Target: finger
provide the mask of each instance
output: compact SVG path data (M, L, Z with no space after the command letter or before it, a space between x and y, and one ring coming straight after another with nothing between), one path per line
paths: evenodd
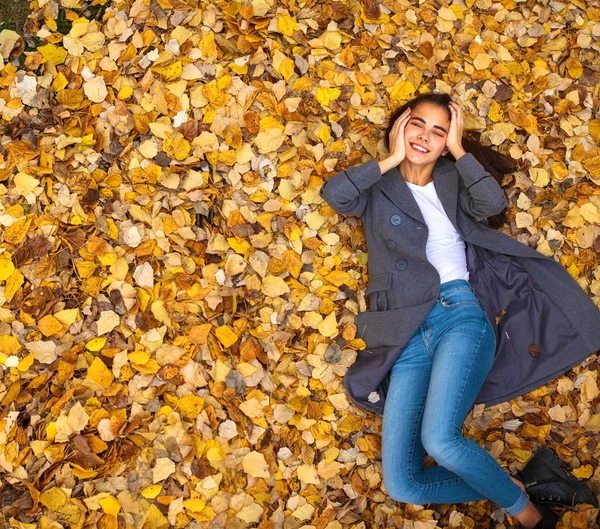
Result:
M405 112L400 115L396 120L393 127L398 127L402 121L403 120L407 120L409 115L410 108L408 108Z

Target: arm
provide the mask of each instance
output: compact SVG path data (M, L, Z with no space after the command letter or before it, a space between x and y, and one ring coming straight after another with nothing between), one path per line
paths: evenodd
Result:
M499 213L508 206L508 201L501 187L476 159L472 154L466 153L462 145L462 135L464 119L462 110L455 102L449 102L449 108L451 115L451 121L446 142L446 146L456 160L455 166L459 174L459 203L461 208L471 216L475 218L485 218Z
M364 163L339 172L325 181L320 190L320 196L335 210L340 213L362 216L370 196L369 188L391 169L401 163L405 156L404 135L404 129L410 117L411 109L407 108L399 118L394 122L389 136L390 146L389 156L380 162L372 159Z
M474 218L485 218L499 213L508 206L508 201L503 190L497 182L469 152L457 158L455 165L460 175L459 184L459 202L462 209Z
M340 213L347 214L351 214L360 217L363 213L369 198L369 188L382 177L380 165L374 158L365 163L348 168L337 173L324 182L320 190L320 196L335 210Z

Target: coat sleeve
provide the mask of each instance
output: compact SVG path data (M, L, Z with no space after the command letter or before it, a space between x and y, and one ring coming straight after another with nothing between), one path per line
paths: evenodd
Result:
M326 180L323 184L320 190L320 196L335 210L340 213L354 215L358 217L362 216L369 198L369 188L382 177L381 171L378 163L374 158L364 163L348 168L337 173Z
M477 218L485 218L499 213L508 206L508 201L503 190L492 175L490 175L471 153L467 153L458 159L455 164L460 176L459 183L459 200L461 208L471 216Z

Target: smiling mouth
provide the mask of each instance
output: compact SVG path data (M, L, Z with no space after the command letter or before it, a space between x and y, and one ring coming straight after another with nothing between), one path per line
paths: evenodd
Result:
M422 154L429 153L430 151L423 148L414 144L410 143L411 147L417 152L422 153Z

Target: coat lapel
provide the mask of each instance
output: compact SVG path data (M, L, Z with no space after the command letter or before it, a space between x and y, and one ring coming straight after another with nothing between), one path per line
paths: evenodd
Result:
M407 214L424 224L426 224L418 205L400 172L398 165L385 174L376 184L381 190L393 203ZM454 163L441 156L434 167L433 176L437 193L446 213L454 226L458 229L456 217L458 182Z

